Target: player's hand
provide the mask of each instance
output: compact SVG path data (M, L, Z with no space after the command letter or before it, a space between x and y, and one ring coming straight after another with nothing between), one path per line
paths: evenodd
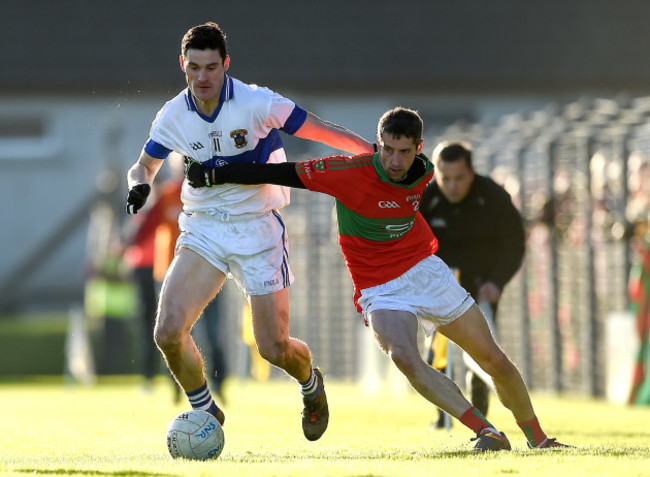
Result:
M214 169L205 165L200 162L192 160L186 160L185 175L190 185L195 188L207 187L211 187L215 182L213 178L214 176Z
M225 172L227 165L219 167L209 167L197 161L188 160L186 162L185 175L190 185L195 188L208 187L225 183Z
M145 204L148 197L151 191L151 188L149 184L137 184L130 189L127 196L126 207L126 212L130 215L137 214L137 211L141 209Z

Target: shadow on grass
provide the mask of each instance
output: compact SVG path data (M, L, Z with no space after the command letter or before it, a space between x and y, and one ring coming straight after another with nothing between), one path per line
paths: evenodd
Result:
M75 469L68 469L64 468L56 469L14 469L11 471L20 473L33 474L60 475L77 475L100 476L113 476L118 477L122 476L145 477L175 477L174 474L167 474L147 472L129 470L111 471L107 471Z
M222 455L220 460L235 463L264 463L315 460L331 461L336 460L347 460L351 461L360 460L385 460L405 462L410 461L441 459L499 459L507 456L526 457L550 455L595 456L613 458L639 457L646 458L650 457L650 448L644 447L630 447L590 446L589 447L561 448L538 450L516 449L509 452L476 452L469 449L431 449L412 451L393 451L389 450L377 451L370 450L350 452L345 450L325 452L298 453L248 452Z
M465 449L461 450L457 449L453 450L448 449L436 450L427 449L422 451L375 451L371 450L350 452L344 451L317 452L311 453L307 452L295 453L249 452L234 454L222 455L220 460L236 463L253 463L286 462L298 460L323 460L327 461L342 460L352 461L357 460L393 460L402 462L429 459L473 458L479 456L497 455L497 453L478 453Z

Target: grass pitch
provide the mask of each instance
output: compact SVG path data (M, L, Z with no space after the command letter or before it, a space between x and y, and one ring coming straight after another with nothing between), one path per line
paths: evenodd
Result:
M622 407L584 398L556 398L534 393L533 400L542 425L550 435L580 447L568 450L530 451L510 414L493 398L489 417L493 423L508 434L513 445L513 452L478 454L470 453L472 432L455 422L450 433L430 430L429 425L435 415L433 408L406 386L369 393L357 384L326 381L331 414L329 429L319 441L311 443L303 438L300 425L301 402L297 387L286 378L265 383L228 381L224 451L216 461L201 462L171 459L166 449L165 428L175 415L188 407L185 401L175 404L170 382L161 377L150 393L145 393L136 378L102 380L92 387L65 385L58 381L34 383L0 383L0 476L48 475L111 476L360 476L507 475L544 476L650 476L650 407L638 408Z

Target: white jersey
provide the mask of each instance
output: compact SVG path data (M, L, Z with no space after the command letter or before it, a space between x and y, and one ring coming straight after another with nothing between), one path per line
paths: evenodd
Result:
M212 117L207 117L197 111L189 88L183 91L164 105L158 113L152 125L149 138L144 150L153 157L165 159L172 150L213 167L235 162L270 163L286 162L286 157L278 129L292 135L303 125L307 112L288 99L266 88L250 85L225 75L220 103ZM261 213L288 205L290 198L289 188L272 185L249 186L228 184L201 188L192 188L186 180L183 185L181 197L186 213L209 210L234 215L253 213Z

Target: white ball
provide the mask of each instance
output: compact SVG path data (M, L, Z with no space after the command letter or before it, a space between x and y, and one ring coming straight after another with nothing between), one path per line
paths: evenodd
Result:
M180 413L170 423L167 429L167 447L172 457L176 458L183 457L189 459L200 460L215 459L221 454L225 442L223 430L217 419L210 413L200 410L191 410Z

